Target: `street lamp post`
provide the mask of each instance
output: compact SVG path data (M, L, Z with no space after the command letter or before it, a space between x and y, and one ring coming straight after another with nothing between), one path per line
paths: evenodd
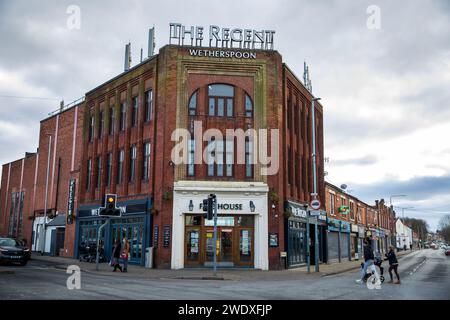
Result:
M315 125L315 101L318 101L322 98L315 98L312 96L311 112L312 124L312 154L313 176L313 196L316 201L317 197L317 188L316 155L316 148ZM315 259L315 272L319 272L319 254L318 231L318 216L317 214L314 221L315 245L315 253L314 257Z
M408 195L400 194L398 195L391 195L390 198L390 206L392 206L392 198L397 197L405 197Z

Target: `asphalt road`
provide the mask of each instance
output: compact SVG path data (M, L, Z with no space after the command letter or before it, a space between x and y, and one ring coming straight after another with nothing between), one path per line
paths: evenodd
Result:
M357 270L329 276L301 275L292 271L292 280L273 280L269 277L263 280L236 281L224 280L147 279L143 277L122 277L120 273L108 275L81 272L81 289L68 290L66 284L69 275L63 270L54 268L51 264L40 261L30 261L26 267L14 266L0 266L0 300L21 299L134 299L184 299L188 300L207 299L227 300L268 299L358 299L362 300L373 299L387 300L392 299L450 299L450 257L446 257L442 251L429 249L418 251L401 258L399 269L402 283L398 285L385 283L378 289L369 290L365 284L354 283L360 274ZM389 280L386 262L384 262L386 280Z

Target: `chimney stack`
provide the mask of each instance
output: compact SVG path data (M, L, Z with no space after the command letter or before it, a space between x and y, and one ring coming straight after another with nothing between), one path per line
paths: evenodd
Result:
M152 57L154 55L155 43L155 28L153 27L149 29L149 33L148 48L148 58Z
M125 56L124 67L124 71L128 71L130 69L131 65L131 43L128 43L125 48Z

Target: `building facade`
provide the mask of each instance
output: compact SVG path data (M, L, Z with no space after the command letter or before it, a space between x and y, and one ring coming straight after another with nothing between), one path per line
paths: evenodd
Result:
M294 73L283 63L281 55L276 50L221 48L212 50L180 45L166 45L154 55L86 93L82 102L62 109L41 122L38 152L18 161L4 165L1 186L1 233L27 239L32 250L68 256L79 257L82 247L95 245L99 227L105 224L99 240L108 258L114 242L127 237L131 244L130 263L144 264L146 248L152 247L154 266L160 268L202 267L210 265L215 251L220 266L248 267L266 270L305 265L306 245L314 252L315 230L294 208L307 208L313 189L312 160L312 121L315 121L317 182L318 199L325 197L323 174L323 113L321 104L315 103L315 120L311 117L311 95ZM202 201L212 192L218 198L218 243L212 243L212 223L203 217ZM98 208L102 206L105 194L117 194L122 217L108 218L98 216ZM318 236L320 261L326 261L326 218L323 213L319 218ZM184 161L178 161L174 151L184 134L187 140ZM47 194L47 211L44 216L45 196ZM61 225L62 214L66 217L66 225Z
M1 212L2 225L0 227L0 233L9 236L24 240L32 250L70 257L74 255L74 239L75 231L73 220L69 219L62 225L58 221L58 228L52 227L48 231L43 227L59 216L68 213L69 205L68 198L71 182L73 179L72 187L75 188L80 164L81 139L83 112L80 108L81 104L74 104L58 110L40 123L39 144L36 153L27 153L23 159L3 165L2 182L1 202L4 206ZM76 189L73 189L72 206L76 206ZM44 216L45 202L47 202L47 212Z

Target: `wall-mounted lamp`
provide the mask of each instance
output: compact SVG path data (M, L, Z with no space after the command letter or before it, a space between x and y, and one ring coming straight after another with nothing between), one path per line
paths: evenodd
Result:
M276 207L274 203L272 203L272 209L275 209Z
M255 210L255 206L253 202L254 201L250 201L250 208L251 212L254 212Z
M190 200L189 205L189 211L193 211L194 205L193 204L193 200Z

